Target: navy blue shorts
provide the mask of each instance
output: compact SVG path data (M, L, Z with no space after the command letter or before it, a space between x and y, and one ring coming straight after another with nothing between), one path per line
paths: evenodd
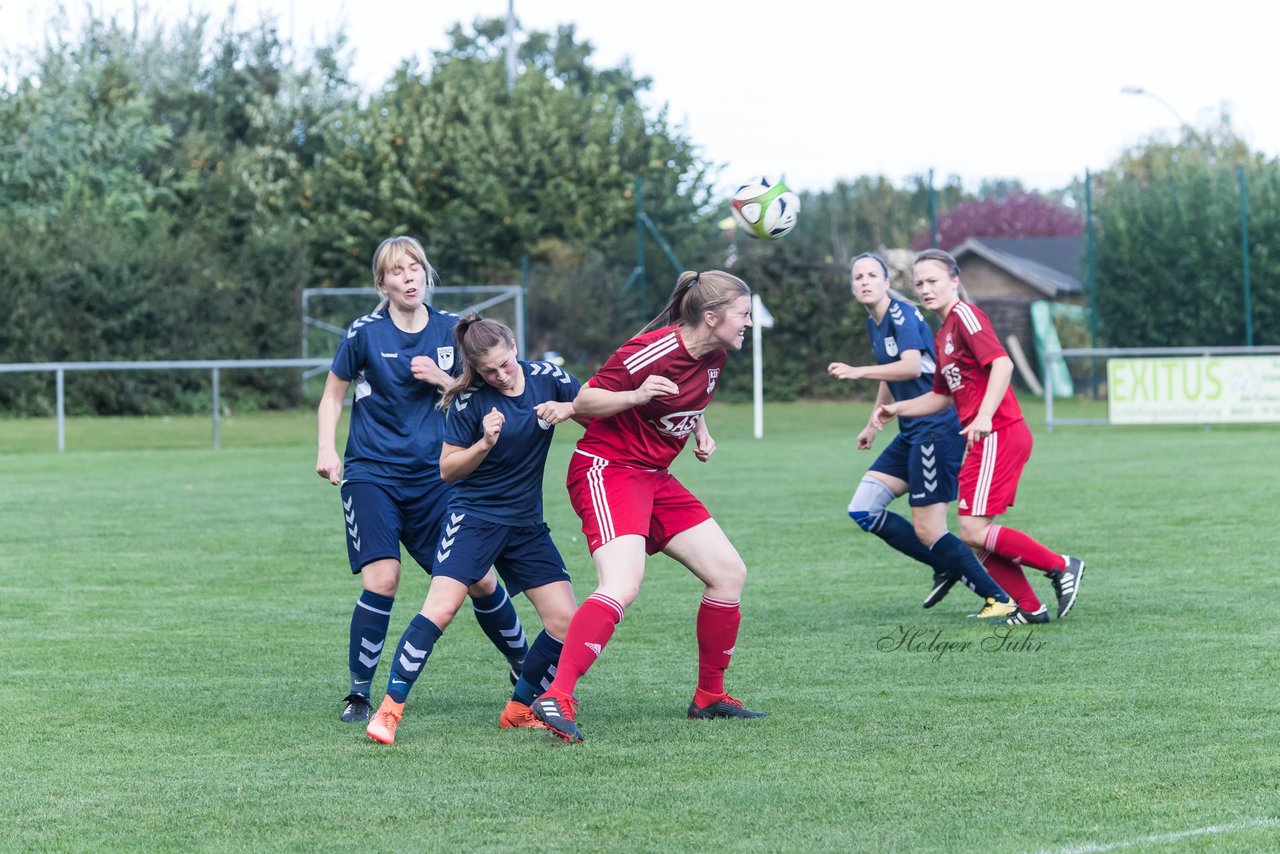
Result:
M869 469L906 481L908 485L909 505L924 506L955 501L958 495L958 476L965 449L965 440L962 435L943 430L916 434L910 441L899 434L893 439Z
M561 556L551 538L548 526L544 523L527 526L511 526L484 520L468 515L466 511L450 511L445 521L431 572L435 576L451 577L468 586L483 578L491 566L496 568L512 597L524 590L560 581L571 581Z
M371 561L387 559L401 560L401 542L412 557L425 571L430 572L436 544L439 540L443 517L452 493L452 485L441 481L407 484L348 482L342 483L341 492L346 544L352 573L357 574Z

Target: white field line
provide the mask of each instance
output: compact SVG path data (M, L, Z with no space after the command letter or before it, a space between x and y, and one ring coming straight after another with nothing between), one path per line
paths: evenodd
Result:
M1212 835L1262 827L1280 826L1280 819L1266 818L1230 824L1208 826L1184 831L1148 836L1114 843L1088 844L1051 849L1044 849L1038 854L1097 854L1142 845L1153 845L1174 842L1193 837Z

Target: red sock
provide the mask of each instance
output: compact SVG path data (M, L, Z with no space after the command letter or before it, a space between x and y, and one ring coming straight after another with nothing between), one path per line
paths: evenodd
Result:
M1043 607L1026 577L1021 567L1005 558L990 551L984 551L978 556L981 562L995 582L1008 593L1022 610L1033 613Z
M622 620L624 610L620 603L608 596L594 592L579 607L570 622L557 667L556 676L546 692L562 697L573 697L578 679L593 665L614 632L616 624Z
M993 524L989 528L985 543L985 548L1011 561L1016 560L1027 566L1046 571L1061 569L1065 568L1065 561L1061 555L1053 552L1030 536L1015 529Z
M724 673L729 665L736 643L741 617L739 602L727 602L703 597L696 619L696 631L699 655L697 695L714 695L713 702L724 694Z

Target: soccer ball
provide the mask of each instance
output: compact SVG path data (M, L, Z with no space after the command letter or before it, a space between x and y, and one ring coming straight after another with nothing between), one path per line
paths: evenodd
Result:
M737 189L731 201L731 213L735 223L754 238L772 240L782 238L794 228L800 208L800 199L782 181L766 176L755 176Z

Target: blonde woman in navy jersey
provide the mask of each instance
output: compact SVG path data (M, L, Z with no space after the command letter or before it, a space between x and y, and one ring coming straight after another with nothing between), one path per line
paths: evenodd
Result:
M943 411L955 403L967 449L959 478L960 539L974 549L993 578L1017 600L1018 611L1006 620L1011 624L1048 622L1050 617L1023 574L1023 565L1038 569L1050 578L1057 601L1057 617L1065 617L1074 607L1085 565L1082 559L1053 551L1023 532L995 522L1014 503L1021 473L1032 452L1032 437L1011 386L1013 364L983 311L963 299L959 267L951 254L934 248L918 254L913 267L914 284L923 304L944 319L934 339L939 364L931 391L909 400L880 405L874 418L915 417Z
M340 487L350 571L361 576L363 588L353 611L349 635L350 689L340 718L347 722L368 722L370 686L382 652L401 569L401 542L419 565L429 572L451 487L440 479L439 458L444 415L437 408L442 391L453 384L455 315L430 308L424 301L436 277L420 243L411 237L399 236L384 240L373 255L373 278L384 300L375 311L353 322L335 355L318 410L317 475ZM527 649L519 619L495 573L490 572L470 587L475 614L486 634L508 660L514 683ZM348 388L355 383L345 458L336 451L336 435Z
M532 706L534 715L565 741L578 742L584 738L576 722L576 683L596 661L640 588L647 555L661 551L688 568L703 586L696 626L698 656L697 683L687 714L690 719L762 717L725 692L724 675L736 646L746 569L741 557L701 502L667 470L692 436L695 457L704 463L715 453L715 443L707 428L704 411L713 396L729 350L740 350L746 330L752 325L750 291L742 280L722 271L683 272L666 307L648 327L617 350L574 400L577 413L592 419L571 460L567 483L572 505L578 514L598 574L598 588L580 605L569 626L554 681Z
M923 607L933 607L959 580L986 601L975 617L994 618L1010 616L1016 607L962 542L947 530L948 504L957 497L957 478L966 446L953 408L929 415L900 419L898 433L862 478L849 503L848 514L862 530L875 534L896 550L933 568L933 585ZM864 253L854 258L851 265L852 296L868 311L867 328L876 365L854 366L835 361L828 366L830 376L844 380L877 380L876 406L914 397L931 390L936 364L931 329L917 308L891 291L888 266L877 254ZM874 405L871 418L857 437L857 448L869 450L883 424L876 421ZM907 493L912 523L887 510L889 503Z
M544 629L532 644L511 698L498 719L502 728L545 728L530 712L529 705L555 665L576 605L570 579L543 517L542 487L545 464L555 425L575 416L573 401L580 387L574 377L552 363L518 361L514 336L505 325L473 315L458 322L455 334L466 365L461 376L445 391L440 405L447 415L440 461L441 478L455 485L431 573L431 583L423 607L403 633L393 658L386 696L367 726L367 735L378 743L393 744L410 690L423 672L435 645L467 597L469 588L497 568L512 596L523 592L539 613Z

